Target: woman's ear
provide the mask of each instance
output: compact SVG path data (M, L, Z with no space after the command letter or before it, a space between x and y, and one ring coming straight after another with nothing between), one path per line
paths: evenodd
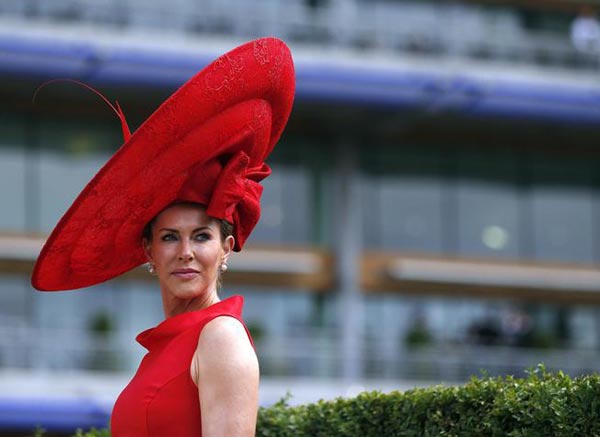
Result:
M228 259L229 256L233 250L233 248L235 245L235 239L233 236L229 235L225 240L223 243L223 256L222 263L226 263Z

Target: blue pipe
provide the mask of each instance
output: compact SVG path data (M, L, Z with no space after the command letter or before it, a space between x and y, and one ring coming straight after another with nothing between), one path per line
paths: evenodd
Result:
M575 124L600 124L600 86L551 85L521 80L498 80L487 82L467 74L448 76L427 72L386 70L368 65L361 68L336 64L297 61L297 100L324 103L336 103L393 109L412 110L438 114L458 114L487 118L534 119ZM0 74L44 80L60 77L76 78L97 85L114 85L118 86L176 88L216 57L219 53L200 53L196 56L159 49L144 50L122 47L105 48L90 42L75 43L56 40L0 36Z
M104 428L108 426L110 415L110 410L89 399L42 399L12 398L2 397L0 401L0 430L22 431L33 431L38 426L50 431L74 432L77 428L86 429L93 428Z

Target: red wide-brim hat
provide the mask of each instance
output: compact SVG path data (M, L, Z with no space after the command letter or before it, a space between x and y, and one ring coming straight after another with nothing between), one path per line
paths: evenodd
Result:
M293 103L295 84L293 63L289 49L282 41L274 38L264 38L247 43L223 55L194 76L162 104L118 150L82 191L51 233L38 258L32 276L32 284L37 290L50 291L74 289L94 285L110 279L146 262L142 244L142 231L146 224L167 206L178 201L196 202L206 206L208 215L231 222L236 243L233 249L239 251L259 219L262 188L259 182L271 172L264 162L280 137L288 119Z

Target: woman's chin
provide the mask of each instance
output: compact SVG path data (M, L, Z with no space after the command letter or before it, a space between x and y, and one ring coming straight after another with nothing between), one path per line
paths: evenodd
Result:
M207 292L207 288L205 283L197 278L190 280L172 280L167 286L162 288L170 295L178 299L192 299L201 295Z

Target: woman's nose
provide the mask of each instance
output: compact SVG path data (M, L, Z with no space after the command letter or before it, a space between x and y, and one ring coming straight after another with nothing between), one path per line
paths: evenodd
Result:
M181 245L179 257L180 260L188 261L192 260L194 256L193 253L192 247L190 243L184 240Z

